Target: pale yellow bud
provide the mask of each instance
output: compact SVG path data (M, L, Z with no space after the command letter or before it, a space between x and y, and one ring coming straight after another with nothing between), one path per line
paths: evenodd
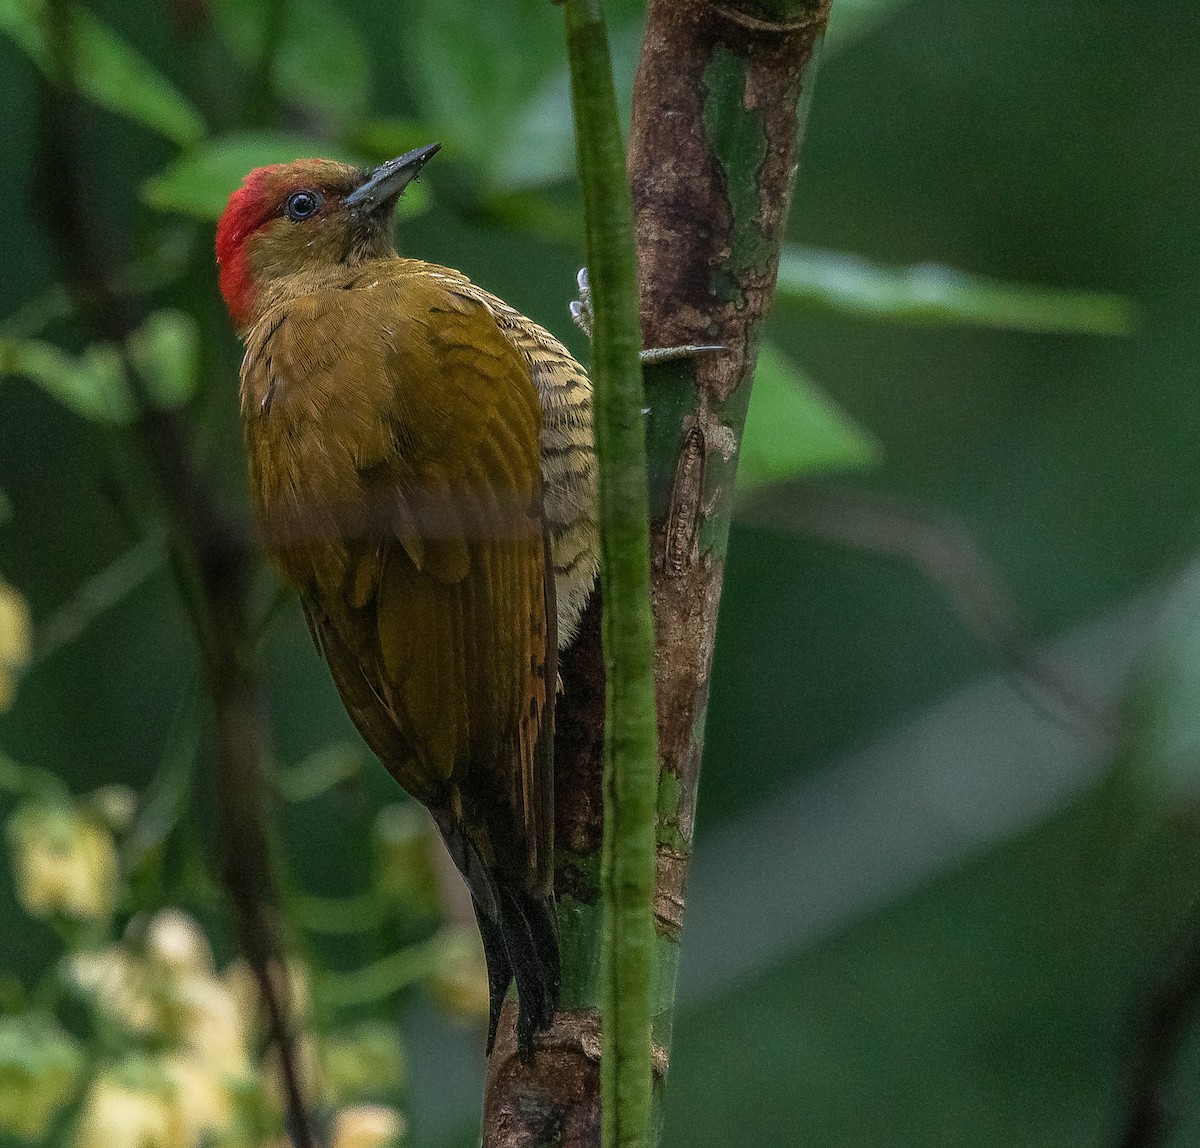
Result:
M242 1077L249 1073L250 1065L247 1048L251 1018L240 1010L238 1003L223 983L212 976L195 975L182 978L174 984L171 994L168 1026L182 1047L199 1059L216 1075L224 1077Z
M148 960L166 970L180 976L191 974L210 974L214 971L211 948L207 939L194 920L177 909L164 909L152 918L146 930L145 949Z
M115 783L100 787L87 796L87 804L100 820L115 834L123 833L132 823L137 812L138 802L138 793L129 786Z
M67 974L92 1000L95 1007L134 1033L162 1038L176 1050L192 1055L216 1077L230 1080L250 1075L249 1042L251 1022L225 981L214 974L209 943L194 921L178 910L163 910L144 926L144 959L125 943L70 955L66 961ZM135 924L130 932L142 932Z
M79 1143L100 1145L111 1114L124 1105L130 1109L130 1123L143 1129L147 1148L158 1148L160 1142L190 1148L230 1143L224 1137L236 1119L233 1090L251 1078L247 1025L227 987L213 974L207 941L189 917L173 910L160 913L144 927L145 959L123 944L70 956L66 964L68 974L92 999L96 1007L126 1028L170 1047L158 1061L130 1060L105 1079L88 1101L93 1139ZM152 1116L161 1100L169 1110L167 1117ZM154 1138L169 1133L174 1138L164 1142Z
M160 1069L139 1060L101 1074L94 1081L88 1091L77 1125L74 1148L195 1148L174 1100L173 1088Z
M13 815L8 826L17 896L25 910L35 917L43 918L56 914L91 920L106 919L112 912L116 892L117 858L112 838L106 829L66 806L24 805Z
M159 1033L164 1023L164 1010L159 987L154 984L146 964L120 945L112 945L101 949L74 953L66 958L66 972L70 979L93 1000L96 1006L114 1020L137 1034Z
M16 684L16 673L28 662L32 638L32 626L28 607L23 597L12 587L0 581L0 710L7 708L11 703Z
M404 1131L404 1123L400 1114L393 1109L379 1105L356 1105L340 1110L334 1121L330 1148L396 1148Z
M39 1140L45 1135L53 1118L74 1092L82 1065L82 1057L74 1040L48 1017L8 1017L0 1019L0 1133L9 1132L27 1140Z

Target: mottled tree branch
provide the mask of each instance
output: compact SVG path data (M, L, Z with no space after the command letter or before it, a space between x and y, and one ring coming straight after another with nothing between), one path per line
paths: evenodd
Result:
M648 463L657 717L660 760L655 901L654 1079L660 1095L668 1060L674 991L711 663L737 459L760 328L772 302L780 245L791 195L808 69L828 18L829 0L712 3L707 0L652 0L635 89L629 167L635 210L643 346L722 343L726 352L646 369ZM599 650L598 607L593 603L576 643L563 659L556 762L557 883L564 948L564 1011L530 1067L521 1066L502 1042L492 1056L485 1101L484 1142L491 1148L539 1145L588 1146L599 1143L598 1074L581 1070L599 1054L591 1012L597 1005L596 963L599 941L603 663Z
M760 329L773 301L778 258L791 199L809 67L828 19L829 0L764 0L760 3L660 2L652 3L635 89L630 168L636 216L644 345L718 343L727 351L647 370L654 612L658 641L656 666L660 770L656 919L661 940L660 963L677 961L715 633L732 505L738 448L749 398ZM674 993L673 971L667 998L657 1002L656 1041L667 1055Z

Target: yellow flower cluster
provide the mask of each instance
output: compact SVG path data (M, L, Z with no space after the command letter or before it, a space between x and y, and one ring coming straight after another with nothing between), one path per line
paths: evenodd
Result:
M87 1005L108 1050L119 1049L87 1073L80 1046L44 1012L0 1018L0 1140L9 1132L32 1144L60 1131L54 1122L69 1123L71 1148L289 1148L279 1133L284 1123L277 1051L262 1054L261 1005L258 980L241 960L218 972L208 939L194 920L176 909L133 920L122 940L69 951L61 966L64 979ZM69 931L79 942L108 934L121 880L114 834L128 826L136 810L136 794L111 786L79 802L40 796L21 805L7 822L15 891L22 908L35 917L83 922L90 927ZM402 1116L387 1106L361 1102L397 1091L404 1076L403 1054L394 1029L379 1022L315 1035L311 1021L307 969L289 961L272 974L278 996L287 1003L295 1055L306 1097L328 1129L329 1148L394 1148L403 1134ZM452 1008L472 1015L487 1011L486 975L477 942L448 950L445 972L434 988ZM72 1098L77 1098L77 1112L65 1115Z
M22 595L6 583L0 581L0 710L6 709L11 703L16 686L16 675L28 660L31 646L32 628L28 607Z
M74 1148L177 1148L198 1142L190 1137L181 1105L166 1075L150 1062L130 1057L116 1068L99 1074L90 1086L81 1111Z
M177 910L164 910L145 924L141 946L121 943L67 957L67 975L109 1023L162 1048L160 1055L133 1054L97 1075L86 1092L74 1148L192 1148L203 1143L226 1145L248 1144L238 1129L236 1096L253 1082L250 1014L243 1010L228 984L216 973L208 941L194 921Z
M166 909L148 922L140 945L122 943L68 957L68 975L109 1022L145 1040L156 1054L137 1054L100 1073L88 1087L72 1148L287 1148L270 1126L280 1124L277 1063L270 1057L259 1065L254 1061L254 1019L258 1013L258 988L248 968L238 960L218 974L207 939L193 920L181 912ZM322 1056L308 1028L308 980L301 966L291 965L276 980L289 1001L292 1028L300 1033L296 1051L310 1102L321 1105L336 1103L363 1084L372 1091L394 1086L400 1067L394 1034L390 1039L396 1055L390 1059L366 1044L355 1055L347 1053L346 1038L330 1038L328 1046L340 1050L340 1060ZM342 1107L335 1117L331 1148L390 1148L400 1142L401 1116L387 1107L360 1104ZM347 1081L346 1063L361 1069L352 1081ZM361 1065L375 1066L364 1080Z

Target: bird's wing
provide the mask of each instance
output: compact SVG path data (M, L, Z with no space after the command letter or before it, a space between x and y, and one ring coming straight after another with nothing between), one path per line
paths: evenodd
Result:
M257 422L279 421L276 434L290 440L295 469L326 475L327 488L307 488L294 476L277 497L309 504L305 524L314 537L280 557L280 565L300 589L308 618L348 710L367 741L405 788L434 809L465 824L488 864L530 875L533 888L550 889L554 814L550 749L555 683L553 578L547 579L539 450L540 408L528 368L480 302L429 276L399 276L342 292L319 292L294 301L249 370L282 372L282 364L298 364L295 379L244 379L244 390L290 387Z

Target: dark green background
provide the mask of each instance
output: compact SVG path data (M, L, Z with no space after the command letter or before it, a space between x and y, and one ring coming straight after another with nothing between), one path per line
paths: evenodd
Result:
M1050 0L1037 5L915 0L825 61L812 109L789 235L795 240L899 263L936 261L1007 279L1126 292L1142 309L1139 331L1127 340L894 326L779 306L769 331L884 447L878 472L849 480L917 503L964 526L1006 581L1036 633L1049 639L1165 583L1194 551L1200 498L1200 424L1195 365L1199 357L1200 7L1180 1ZM1140 784L1157 773L1156 690L1168 692L1187 727L1187 671L1170 662L1122 737L1116 778L1009 839L969 848L897 900L847 917L833 932L683 1008L677 1028L666 1120L668 1145L1115 1146L1143 996L1175 959L1200 875L1200 833L1183 791ZM996 665L950 612L940 590L903 565L759 526L734 528L709 716L697 849L734 819L751 818L801 777L816 775ZM155 768L181 689L198 671L168 578L156 577L24 680L16 707L0 719L0 745L15 758L59 771L80 791L114 779L142 784ZM108 465L143 467L128 441L104 439L23 380L0 385L0 483L15 511L0 533L0 569L43 617L131 543L106 494ZM402 229L404 250L456 266L562 334L579 247L505 226L461 189L472 178L450 148L427 177L439 206ZM33 215L34 72L22 55L0 40L0 131L7 196L0 315L8 314L56 277ZM171 159L171 145L93 108L83 156L97 241L126 255L153 222L136 189ZM292 608L270 647L265 673L275 745L285 763L351 731ZM481 1066L476 1039L453 1035L419 1002L412 1016L417 1144L469 1138L474 1119L464 1081ZM375 113L455 112L435 66L421 70L420 6L361 2L350 11L371 32ZM353 891L363 872L355 819L391 794L380 770L356 805L294 813L287 827L298 884L324 894ZM241 99L203 43L184 51L157 5L112 2L97 8L199 102L234 123ZM234 407L238 349L231 332L212 355L202 415L205 456L234 500L242 497ZM28 975L56 951L53 936L16 912L7 879L0 883L2 964ZM522 52L558 51L520 31L522 5L473 9L519 75ZM1192 1042L1175 1074L1181 1117L1171 1145L1200 1144L1200 1048ZM197 229L195 270L173 296L221 329L207 229ZM736 894L769 919L779 908L750 882ZM196 799L198 833L207 837L211 797L203 784ZM364 955L347 949L328 960L349 967Z

